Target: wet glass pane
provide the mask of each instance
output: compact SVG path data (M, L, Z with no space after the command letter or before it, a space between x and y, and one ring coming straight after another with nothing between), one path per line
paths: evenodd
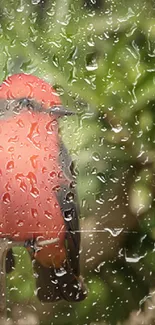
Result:
M155 321L155 126L155 5L153 0L66 0L62 1L58 0L1 0L0 5L0 81L0 198L0 325L72 325L152 325Z

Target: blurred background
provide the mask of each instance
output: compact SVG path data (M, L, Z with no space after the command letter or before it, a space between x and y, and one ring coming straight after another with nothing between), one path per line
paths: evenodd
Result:
M65 118L60 121L61 132L65 143L76 164L77 182L81 211L81 226L82 234L81 257L81 266L89 291L88 297L84 302L73 304L63 302L55 304L40 304L35 295L35 280L33 276L31 263L25 250L18 248L14 249L18 267L7 277L8 295L8 310L14 319L23 317L22 325L62 325L116 325L155 324L155 189L155 25L155 4L153 0L55 0L0 0L0 80L3 81L8 75L19 72L31 73L44 79L52 84L60 95L64 106L77 112L77 116Z

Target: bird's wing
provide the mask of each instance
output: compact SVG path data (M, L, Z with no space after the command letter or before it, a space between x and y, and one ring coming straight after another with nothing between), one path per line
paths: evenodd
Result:
M61 208L65 223L66 227L66 247L68 254L68 261L73 272L76 276L80 276L79 255L80 243L79 218L79 208L77 195L75 187L75 174L72 161L65 146L62 141L60 144L60 151L59 162L61 165L62 170L66 181L62 184L60 189L57 193L57 198Z

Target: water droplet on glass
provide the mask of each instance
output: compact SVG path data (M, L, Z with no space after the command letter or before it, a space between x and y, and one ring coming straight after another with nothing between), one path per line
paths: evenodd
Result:
M74 181L70 182L70 188L74 188L72 189L76 188L76 183L77 182Z
M144 257L148 254L146 253L143 255L139 256L136 254L132 256L130 256L130 257L126 255L126 252L125 254L125 258L126 262L131 263L138 263L141 259L146 258Z
M64 268L61 268L56 270L55 269L55 274L59 277L63 276L68 273L67 272Z
M86 65L86 70L89 71L93 71L98 69L98 65L95 59L93 60L92 60L91 64Z
M74 193L72 192L68 192L66 195L66 201L68 202L72 202L74 199Z
M14 147L12 146L8 148L8 152L11 153L14 151Z
M0 117L3 117L4 115L5 114L3 109L0 109Z
M9 161L6 166L6 169L10 171L11 170L14 168L14 161Z
M37 179L34 173L33 172L29 172L27 176L26 176L28 180L29 180L32 185L35 185L37 183Z
M67 209L69 210L65 210L64 213L64 217L65 221L69 222L70 221L72 220L73 216L73 209Z
M38 188L34 187L32 187L30 191L31 195L35 198L39 196L39 192Z
M27 189L27 186L25 182L23 181L25 180L21 180L20 184L20 188L24 193Z
M37 161L38 155L34 155L30 157L30 160L33 168L35 169L37 166Z
M33 5L36 5L40 3L40 0L31 0Z
M106 181L105 177L103 173L99 173L98 172L97 177L102 183L106 183Z
M16 122L19 127L23 128L24 127L24 123L23 120L20 119Z
M49 172L51 173L49 174L52 179L56 177L56 175L57 175L55 171L51 171L53 172Z
M54 54L52 59L53 63L56 67L59 67L59 60L58 56L57 56Z
M95 43L92 37L93 36L89 37L88 38L87 44L91 47L94 47L95 45Z
M37 142L36 139L40 134L39 131L39 126L37 122L33 122L35 123L32 123L28 134L27 137L28 138L30 142L32 142L35 147L40 148L41 148L41 146L40 142Z
M20 6L16 9L18 13L19 12L23 12L24 10L24 5L23 5L21 0Z
M24 222L22 220L18 220L17 222L17 226L20 227L24 226Z
M47 168L45 166L44 168L43 166L42 171L43 174L47 172Z
M71 173L73 177L76 177L79 173L74 161L72 161L69 167Z
M100 155L96 152L94 152L92 156L93 160L98 161L100 160Z
M41 226L40 222L37 222L36 225L37 227L41 227Z
M10 191L11 187L9 182L7 182L7 184L5 186L6 191Z
M103 261L95 268L97 269L93 270L98 273L100 273L101 270L100 270L102 266L105 266L103 265L107 262Z
M51 189L56 192L58 192L60 190L60 186L58 185L55 186Z
M118 133L122 131L123 127L120 125L119 125L115 127L112 127L112 131L115 133Z
M19 141L19 140L18 136L15 136L10 138L9 137L8 142L12 142L15 143Z
M37 209L33 208L31 208L31 213L34 218L37 218L38 214Z
M53 132L53 130L52 125L53 125L52 121L51 121L47 123L46 126L46 130L48 134L52 134Z
M51 220L53 217L52 213L48 211L45 211L44 213L45 217Z
M113 237L117 237L118 236L122 233L123 229L124 228L112 228L114 229L109 228L105 228L105 231L108 231Z
M10 198L10 194L9 193L5 193L2 198L3 202L6 204L10 203L11 199Z

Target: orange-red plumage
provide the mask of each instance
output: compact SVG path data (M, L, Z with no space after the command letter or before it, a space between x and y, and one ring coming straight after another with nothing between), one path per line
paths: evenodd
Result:
M79 276L79 246L80 242L78 216L78 211L73 192L73 201L68 202L66 198L68 191L72 191L70 186L71 182L69 166L66 166L69 160L66 151L60 152L60 140L58 134L58 117L54 114L49 114L48 109L54 106L60 106L61 102L55 91L49 84L34 76L23 74L18 74L10 77L0 85L0 107L1 111L0 124L0 193L1 200L0 209L0 236L7 236L13 240L23 242L54 239L56 243L45 245L41 249L34 250L33 256L36 260L36 267L41 278L43 274L47 272L47 268L51 268L48 287L48 295L43 289L39 297L42 300L54 300L62 298L69 300L78 301L84 299L86 295L81 280L76 280ZM54 270L63 268L66 270L67 277L61 278L53 288L51 281L57 276ZM65 217L66 213L71 215L71 219L66 222ZM68 289L63 288L64 280L68 285ZM35 102L36 108L31 104L31 100ZM69 249L65 246L67 241ZM74 236L72 231L75 231Z

